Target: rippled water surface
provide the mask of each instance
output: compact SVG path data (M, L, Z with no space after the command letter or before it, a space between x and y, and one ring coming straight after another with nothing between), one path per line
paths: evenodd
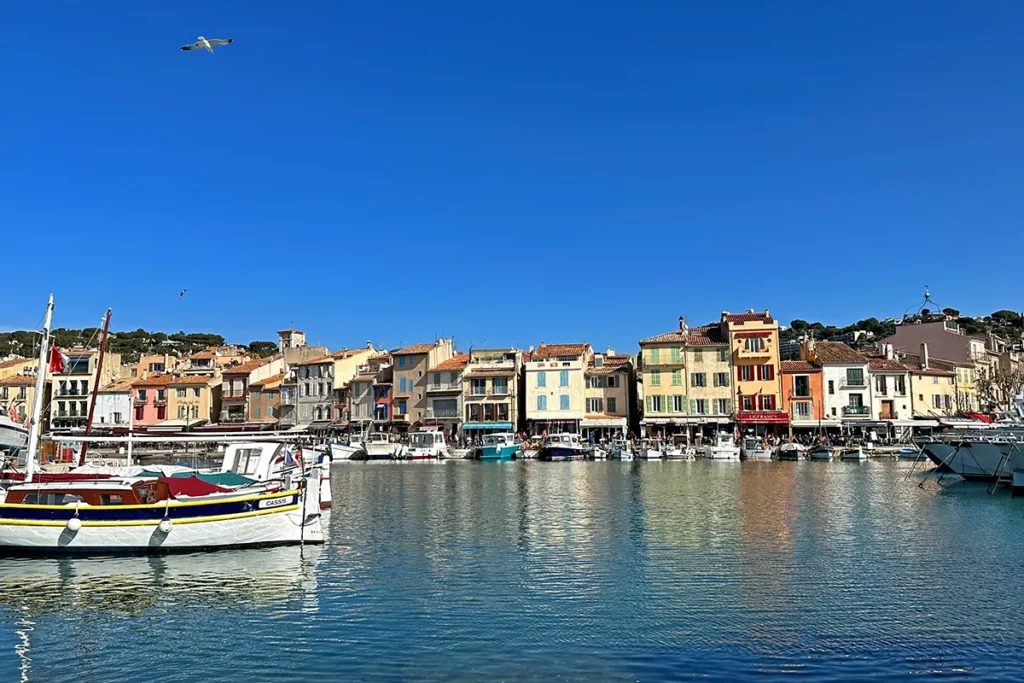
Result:
M481 463L454 462L438 464L343 464L332 469L334 501L327 546L153 557L38 560L0 559L0 681L103 681L422 680L673 680L696 677L718 680L790 678L836 679L933 675L1020 680L1024 675L1024 630L1017 603L1024 594L1024 500L987 495L983 486L959 484L940 489L933 479L904 481L908 463Z

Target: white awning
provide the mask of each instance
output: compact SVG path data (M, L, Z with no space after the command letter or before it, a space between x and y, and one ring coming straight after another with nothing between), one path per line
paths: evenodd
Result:
M886 420L889 424L895 427L924 427L935 428L939 426L939 422L935 420Z
M588 427L592 428L599 427L625 428L627 422L625 417L621 418L584 418L581 422L581 427Z

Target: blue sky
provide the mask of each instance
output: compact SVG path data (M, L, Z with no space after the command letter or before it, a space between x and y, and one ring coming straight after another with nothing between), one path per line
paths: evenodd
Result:
M110 305L115 327L218 332L235 342L274 338L273 331L293 324L332 348L372 341L390 346L454 335L459 347L577 341L635 351L637 339L670 329L681 314L698 324L726 310L768 307L784 323L795 317L838 324L869 316L900 315L929 283L937 301L972 314L1019 306L1024 174L1022 73L1024 4L1011 2L835 3L386 2L66 2L6 3L1 10L0 217L9 266L0 330L37 325L48 291L56 294L58 326L94 325ZM199 35L236 39L214 55L176 50ZM42 236L49 246L42 261L32 257Z

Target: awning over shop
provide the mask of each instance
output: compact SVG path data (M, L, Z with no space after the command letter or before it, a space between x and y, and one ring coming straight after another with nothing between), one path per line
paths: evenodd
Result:
M683 426L687 425L718 424L723 425L732 424L733 420L726 416L713 417L703 416L691 416L687 417L659 418L645 418L641 421L641 425L674 426L678 425Z
M789 413L782 411L741 411L736 414L736 422L743 424L788 424L790 420Z
M939 422L935 420L888 420L887 423L894 427L912 427L935 428L939 427Z
M601 428L605 427L612 428L624 428L626 425L626 417L620 418L584 418L581 422L581 427L594 428Z
M462 425L463 430L490 429L512 430L512 422L467 422Z

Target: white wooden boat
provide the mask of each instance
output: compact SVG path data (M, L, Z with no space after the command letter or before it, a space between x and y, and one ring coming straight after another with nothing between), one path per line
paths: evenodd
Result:
M829 445L819 445L810 449L808 453L808 459L819 461L830 461L835 457L836 449Z
M651 460L661 460L664 456L661 445L657 440L651 439L642 439L637 454L638 459Z
M839 459L843 461L865 461L869 459L869 457L861 445L853 448L844 448L839 451Z
M12 487L0 507L0 554L149 552L188 551L324 542L319 503L320 476L317 471L313 477L292 480L260 482L233 489L212 485L195 477L124 480L92 480L63 483L28 483Z
M683 460L693 460L696 455L696 449L690 445L687 435L683 434L679 434L672 437L672 441L666 445L663 452L666 459Z
M353 441L348 444L344 444L339 442L332 442L327 445L330 449L333 461L339 461L355 459L360 459L360 455L365 456L365 451L361 443L357 441Z
M636 457L631 444L626 439L617 439L612 442L612 446L609 452L609 458L613 459L631 461Z
M791 442L782 444L776 451L776 458L781 461L797 461L807 458L807 449L802 444Z

